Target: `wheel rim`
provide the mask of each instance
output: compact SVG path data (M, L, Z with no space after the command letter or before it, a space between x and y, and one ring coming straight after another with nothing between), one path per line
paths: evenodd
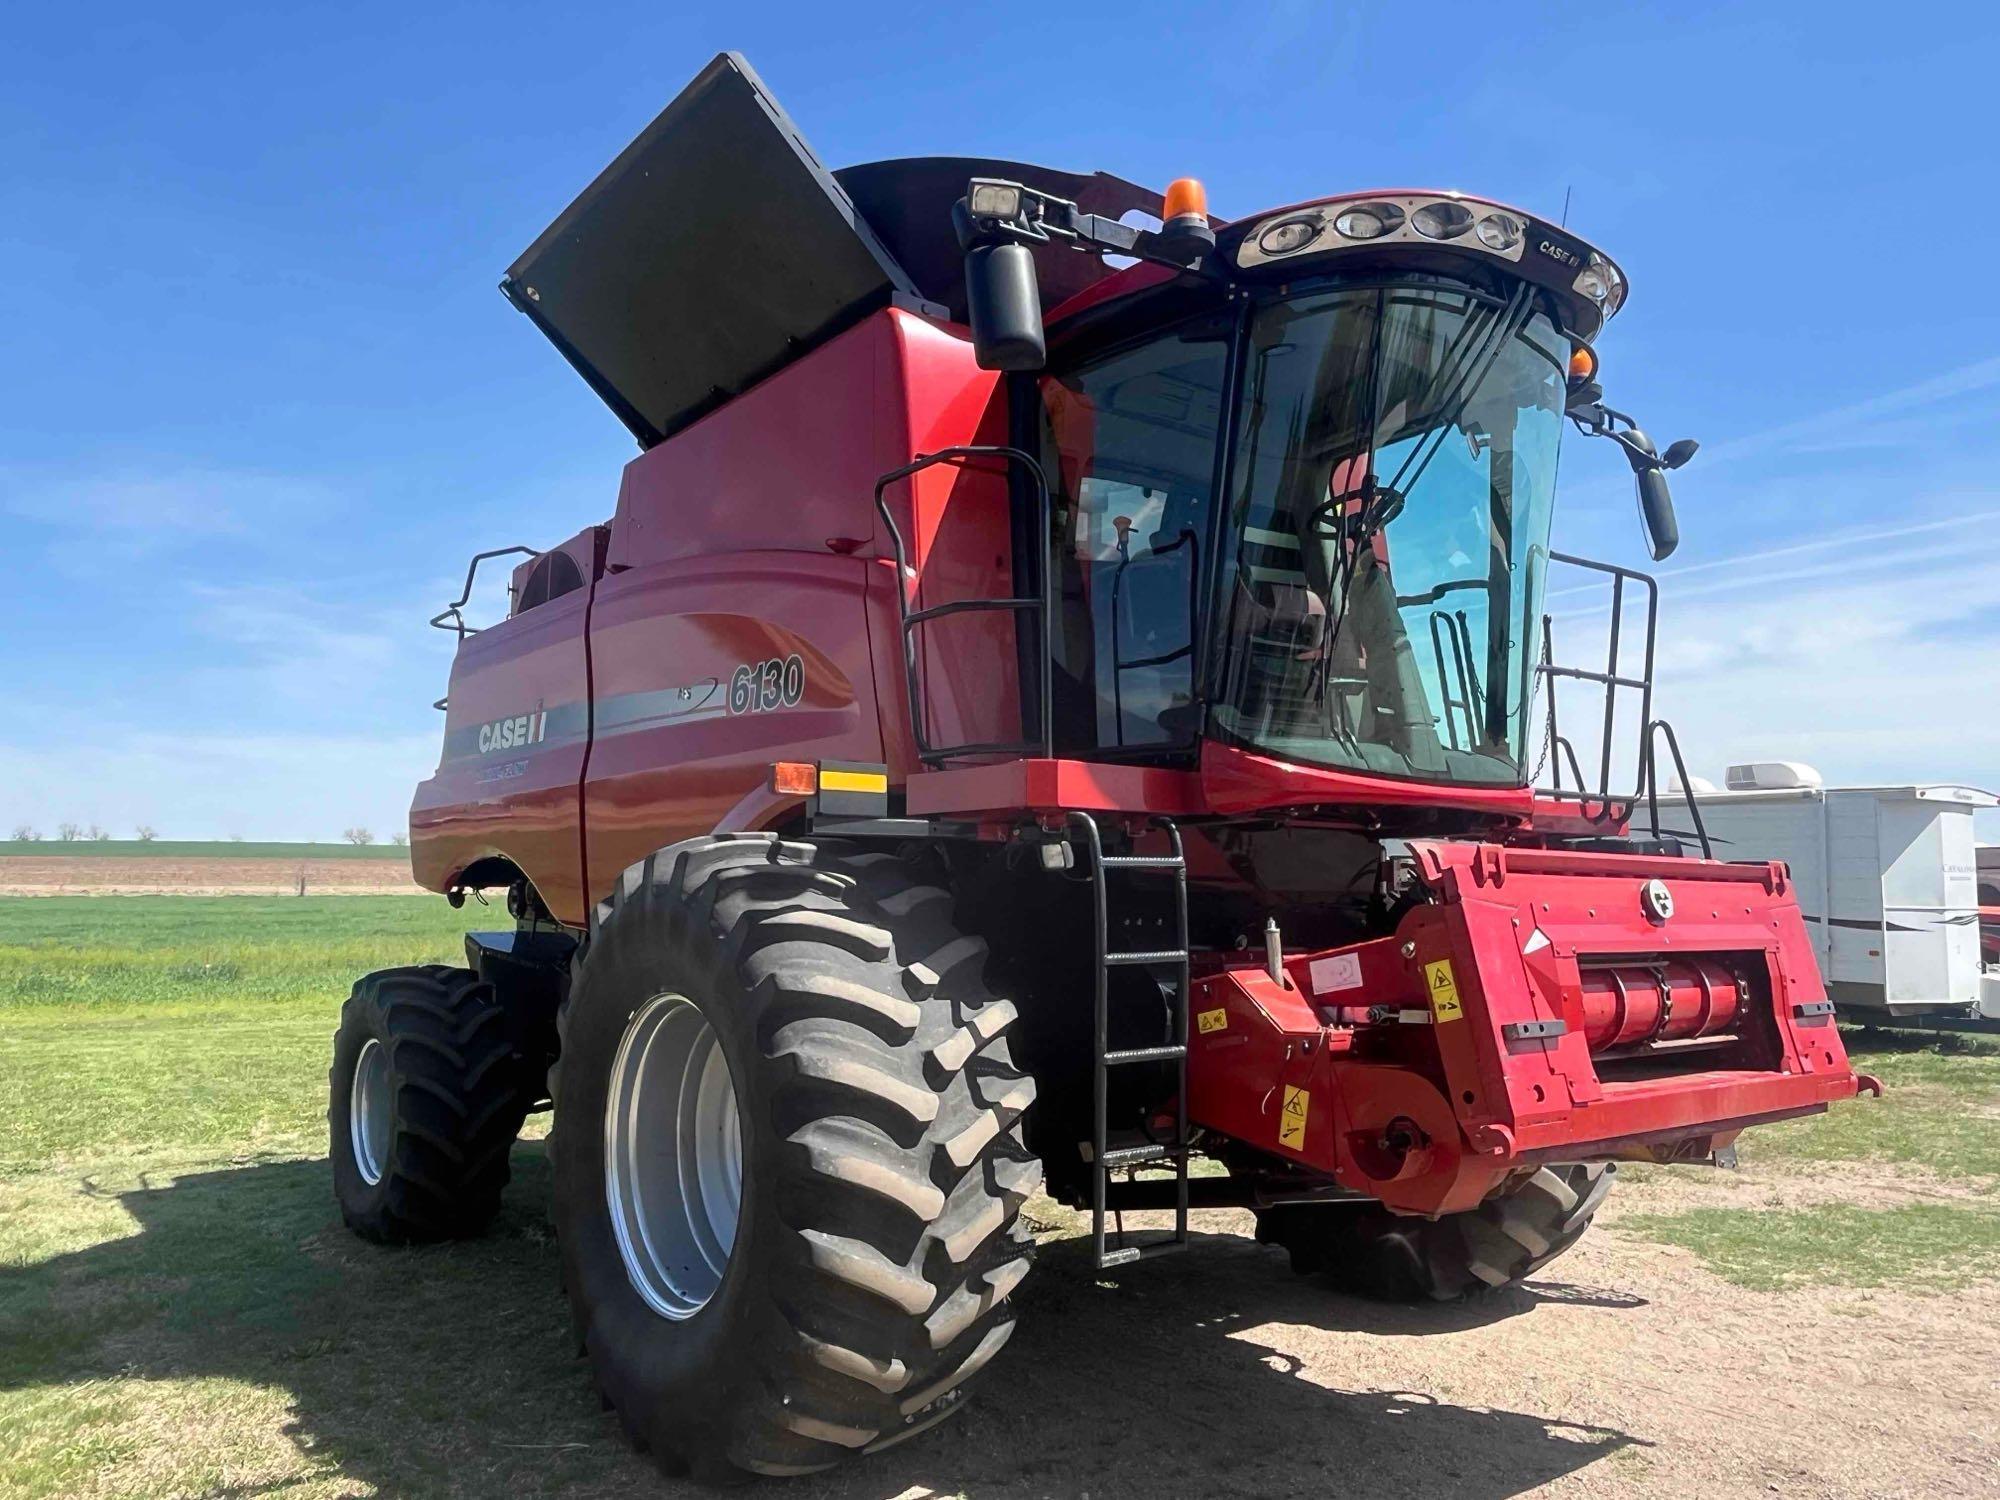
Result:
M390 1108L389 1063L387 1051L378 1039L371 1037L364 1043L356 1062L350 1096L350 1143L355 1164L365 1183L372 1186L381 1181L390 1132Z
M682 996L667 994L649 999L630 1019L613 1062L605 1116L606 1197L614 1232L631 1285L652 1309L668 1319L684 1319L699 1311L719 1288L734 1242L741 1202L742 1140L734 1083L714 1029L699 1009Z

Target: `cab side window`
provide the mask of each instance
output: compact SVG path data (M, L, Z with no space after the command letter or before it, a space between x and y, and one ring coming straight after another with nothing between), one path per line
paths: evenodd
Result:
M1207 543L1228 345L1227 327L1220 318L1205 318L1137 344L1127 344L1041 378L1042 458L1051 483L1054 523L1050 563L1060 588L1060 619L1054 644L1057 742L1072 753L1164 750L1191 744L1201 732L1193 678L1197 654L1203 553Z

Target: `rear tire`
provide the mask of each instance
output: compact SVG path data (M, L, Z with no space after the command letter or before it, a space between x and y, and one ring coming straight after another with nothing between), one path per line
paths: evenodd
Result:
M1013 1330L1010 1293L1027 1270L1030 1241L1018 1211L1041 1178L1019 1124L1035 1087L1012 1063L1004 1033L1016 1010L984 989L984 941L957 934L950 895L889 854L739 834L687 841L630 868L597 912L562 1015L563 1047L553 1075L555 1210L567 1295L600 1391L634 1441L669 1467L710 1480L812 1472L904 1439L949 1415ZM694 1221L659 1211L605 1165L633 1160L630 1127L607 1120L607 1104L631 1099L632 1060L664 996L693 1005L726 1062L740 1144L740 1202L719 1268L659 1253ZM662 1259L673 1296L658 1295Z
M1473 1209L1432 1220L1396 1215L1379 1205L1287 1205L1258 1213L1257 1238L1288 1249L1294 1269L1355 1295L1396 1302L1446 1301L1519 1283L1571 1248L1583 1235L1611 1187L1615 1163L1544 1167Z
M529 1106L503 1012L490 987L466 969L434 965L379 971L360 980L343 1006L330 1073L329 1140L336 1194L346 1225L368 1239L386 1243L427 1242L472 1236L484 1230L496 1215L509 1174L509 1153Z

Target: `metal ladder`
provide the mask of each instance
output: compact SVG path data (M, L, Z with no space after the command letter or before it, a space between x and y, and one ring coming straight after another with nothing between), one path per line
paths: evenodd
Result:
M1190 1024L1189 941L1186 868L1180 832L1170 819L1153 820L1169 839L1171 854L1105 856L1097 823L1088 813L1070 812L1068 821L1083 832L1093 891L1095 947L1092 1251L1094 1269L1102 1270L1186 1248L1188 1243L1189 1161L1187 1103L1187 1061ZM1172 1061L1178 1066L1172 1142L1152 1142L1114 1147L1110 1144L1107 1113L1110 1072L1116 1067ZM1174 889L1175 947L1165 950L1112 952L1109 948L1109 885L1112 874L1144 870L1172 872ZM1107 1200L1113 1171L1157 1161L1172 1162L1176 1181L1175 1222L1171 1237L1128 1246L1120 1223L1117 1248L1106 1249ZM1161 1045L1111 1051L1109 1040L1109 977L1112 967L1141 966L1157 976L1163 970L1173 975L1172 1042Z

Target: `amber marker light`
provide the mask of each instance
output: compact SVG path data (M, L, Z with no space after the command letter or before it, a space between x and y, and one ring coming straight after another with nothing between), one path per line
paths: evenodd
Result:
M1577 344L1572 349L1568 364L1568 379L1571 384L1582 384L1594 378L1598 368L1598 359L1589 345Z
M818 773L815 763L773 762L771 783L774 793L786 795L812 796L818 791Z

